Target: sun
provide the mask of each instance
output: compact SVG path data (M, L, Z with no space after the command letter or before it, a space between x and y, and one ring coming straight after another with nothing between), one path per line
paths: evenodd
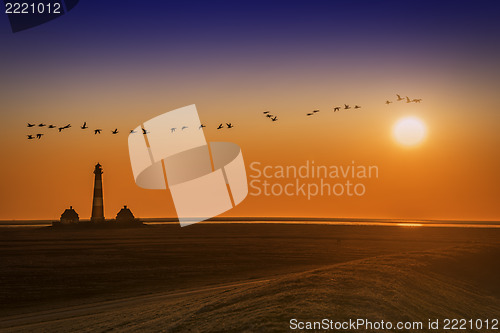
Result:
M426 127L423 121L416 117L410 116L399 119L396 123L393 128L393 135L396 141L402 145L407 146L414 146L419 144L425 139L427 131Z

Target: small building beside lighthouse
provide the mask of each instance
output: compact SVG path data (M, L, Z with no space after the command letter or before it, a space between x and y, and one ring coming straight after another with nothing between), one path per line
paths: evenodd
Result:
M131 211L127 206L128 205L124 205L124 207L117 213L116 218L116 222L119 223L129 223L138 222L138 218L137 220Z
M61 214L60 221L61 224L69 224L78 223L79 221L79 216L72 206L71 206L67 209Z

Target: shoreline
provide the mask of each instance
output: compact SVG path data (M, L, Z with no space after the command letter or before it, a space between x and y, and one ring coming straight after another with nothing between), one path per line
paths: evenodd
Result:
M195 223L198 224L212 224L216 225L225 224L264 224L297 225L320 225L343 226L374 226L397 227L429 227L460 228L489 228L493 229L500 228L500 221L475 221L433 220L419 220L397 219L361 219L327 218L257 218L238 217L240 218L217 218ZM0 228L13 228L42 227L53 226L54 220L4 220L0 222ZM139 219L143 226L179 225L177 218L146 218ZM90 220L80 220L80 223L87 224ZM106 220L107 223L113 223L114 219ZM72 227L77 227L77 224Z

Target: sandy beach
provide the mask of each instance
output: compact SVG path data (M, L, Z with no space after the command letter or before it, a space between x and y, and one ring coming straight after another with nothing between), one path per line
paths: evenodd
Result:
M500 313L499 267L495 264L500 253L499 229L353 226L266 224L201 224L184 229L174 225L112 230L58 230L50 228L3 228L0 233L1 297L0 328L7 331L71 331L77 328L81 331L104 331L112 327L125 331L203 332L208 331L290 331L290 319L308 321L326 318L345 320L361 317L373 320L403 320L426 321L432 318L492 318Z

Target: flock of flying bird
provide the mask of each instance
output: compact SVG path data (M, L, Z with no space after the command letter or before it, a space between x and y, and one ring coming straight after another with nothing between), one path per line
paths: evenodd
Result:
M419 103L423 100L421 99L411 99L407 96L406 96L406 103L413 103L411 102L417 103ZM397 101L404 101L405 99L405 98L403 98L398 94L396 94L397 98ZM386 100L385 104L388 105L394 102L387 100Z
M39 125L33 124L28 122L27 125L28 128L34 127L36 126L41 128L45 127L48 128L53 129L57 128L59 133L66 129L72 127L70 123L66 125L61 127L57 127L57 126L51 124L47 126L47 125L43 123L37 124ZM44 134L42 133L39 133L35 134L28 134L27 137L28 140L37 139L41 139ZM89 128L86 122L84 122L82 126L79 127L84 130ZM99 129L94 129L94 134L101 134L102 129L97 128ZM110 132L113 134L115 134L119 133L118 129L116 128Z
M36 126L42 128L46 127L51 129L58 128L59 133L66 129L71 128L71 123L61 127L58 127L51 124L47 126L47 125L43 123L37 124L27 123L27 127L31 128ZM333 112L352 109L350 105L344 103L344 107L338 106L333 107ZM263 114L272 121L274 122L278 120L277 116L270 113L270 111L264 111ZM224 128L230 129L235 126L231 123L225 123L227 124L220 123L216 129L220 130ZM35 134L28 134L27 137L28 140L37 139L41 139L44 134L42 133ZM406 103L420 103L423 99L410 99L407 95L406 97ZM310 112L305 115L307 116L312 116L321 111L317 109ZM102 129L98 128L93 130L95 135L97 134L101 134ZM84 130L89 128L85 121L80 128ZM404 101L405 99L398 94L396 94L397 98L397 101ZM119 132L117 128L111 131L112 134L118 134ZM207 127L202 123L197 129L201 129ZM174 127L169 130L173 133L178 129ZM148 131L142 128L143 135L149 133ZM356 109L360 109L362 106L356 105L352 108ZM385 104L388 105L392 103L392 101L386 100ZM188 126L183 126L180 130L182 131L188 128ZM130 133L135 133L135 130L130 130Z
M44 127L52 129L54 128L58 128L58 131L61 132L65 129L72 127L70 123L62 127L58 127L54 125L47 125L43 123L37 125L29 122L27 124L28 129L36 126L42 128ZM41 139L44 134L42 133L35 134L28 134L27 137L28 140L37 139ZM100 134L103 130L99 128L93 130L95 135ZM82 126L79 127L84 130L89 128L85 121ZM235 126L231 123L226 123L226 127L230 129ZM118 134L119 130L116 128L110 132L113 134ZM224 128L224 125L222 123L216 128L219 130ZM169 130L172 134L178 129L174 127ZM142 128L142 133L145 134L150 133L146 129ZM203 123L197 128L201 129L206 127ZM188 128L188 126L183 126L181 129L182 131ZM129 133L136 133L135 129L130 131Z
M353 108L350 105L346 104L345 103L343 108L340 106L335 106L333 109L334 113L335 112L339 111L343 109L344 110L348 110ZM321 111L317 109L311 112L306 114L306 116L312 116ZM362 107L358 105L356 105L355 104L354 109L359 109Z
M264 114L264 115L272 121L273 121L273 122L278 120L277 116L275 115L270 114L270 111L266 111L262 113Z

